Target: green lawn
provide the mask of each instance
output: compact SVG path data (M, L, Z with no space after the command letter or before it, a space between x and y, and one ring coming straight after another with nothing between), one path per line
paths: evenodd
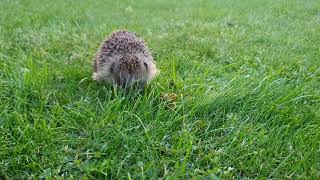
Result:
M0 0L0 178L14 178L63 177L143 179L160 177L176 179L186 179L194 177L230 179L235 178L320 179L320 4L318 0L193 0L185 1L163 0L118 1L58 0ZM137 33L143 37L152 51L161 73L142 93L125 91L109 85L99 85L91 79L92 70L91 62L100 43L112 31L124 28ZM177 93L176 108L160 97L165 93Z

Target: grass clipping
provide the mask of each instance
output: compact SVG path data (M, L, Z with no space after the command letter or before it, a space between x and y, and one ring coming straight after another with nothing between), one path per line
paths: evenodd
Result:
M178 98L178 95L174 93L163 93L160 95L160 99L163 103L164 102L166 108L170 110L175 110L177 107L176 102Z

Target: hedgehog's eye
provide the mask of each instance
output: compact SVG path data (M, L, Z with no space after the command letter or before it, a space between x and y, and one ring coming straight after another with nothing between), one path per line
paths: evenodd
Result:
M148 69L148 65L145 61L144 64L144 65L146 69Z

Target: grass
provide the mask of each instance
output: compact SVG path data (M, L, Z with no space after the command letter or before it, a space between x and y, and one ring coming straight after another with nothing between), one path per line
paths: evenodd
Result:
M320 11L320 3L316 0L293 0L289 1L275 0L248 0L238 1L226 0L154 1L140 0L136 2L130 0L120 1L79 1L1 0L0 6L0 178L91 178L141 179L158 177L188 179L192 177L230 179L235 178L320 179ZM136 32L143 37L155 56L161 75L150 84L143 93L128 92L109 85L100 85L91 80L91 60L104 37L114 30L123 28ZM160 99L162 93L177 93L176 108L168 109L168 103Z

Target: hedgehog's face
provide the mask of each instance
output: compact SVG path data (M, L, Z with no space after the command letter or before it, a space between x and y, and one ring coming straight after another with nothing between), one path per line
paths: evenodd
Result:
M141 58L142 57L135 55L131 55L133 56L126 56L120 57L118 61L115 61L111 63L109 71L112 79L116 84L123 87L127 87L137 83L139 87L143 88L148 78L148 65L145 61L145 59Z

